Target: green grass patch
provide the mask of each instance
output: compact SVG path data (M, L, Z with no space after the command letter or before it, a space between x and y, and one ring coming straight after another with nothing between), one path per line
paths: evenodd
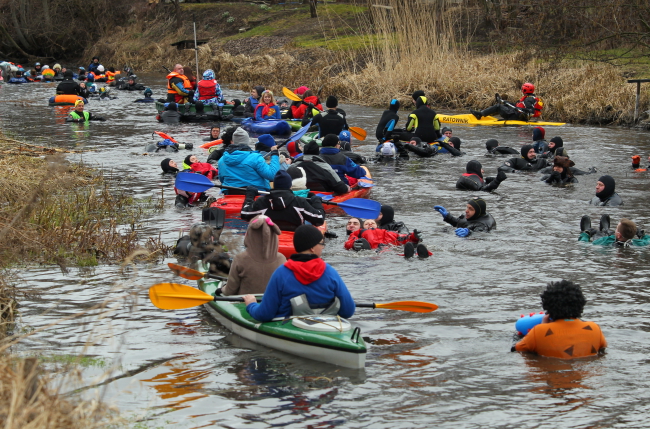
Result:
M365 7L352 4L332 3L328 3L323 6L319 5L317 11L319 15L322 13L329 14L331 13L339 15L345 15L350 16L364 12L368 10L368 7ZM347 16L343 16L344 18Z
M294 41L297 47L308 48L320 47L335 51L356 50L369 47L379 42L381 36L375 35L350 35L327 39L321 37L319 38L312 36L300 36L295 38Z

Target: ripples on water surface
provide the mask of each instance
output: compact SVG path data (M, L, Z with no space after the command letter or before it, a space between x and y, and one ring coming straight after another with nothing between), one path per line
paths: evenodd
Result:
M229 333L200 308L165 312L150 305L144 288L134 299L119 302L98 317L65 322L27 339L21 351L54 355L82 353L100 357L114 366L108 378L103 368L86 368L82 386L103 382L101 394L128 415L153 417L152 426L203 427L212 424L225 427L482 427L647 427L648 393L647 349L649 325L647 321L649 274L647 249L607 249L577 243L580 216L591 214L596 225L602 212L610 213L613 224L625 216L648 228L647 173L631 173L630 156L650 154L649 133L624 129L574 126L546 127L547 139L560 134L578 168L598 167L598 174L578 177L579 183L569 188L554 188L541 183L539 174L511 174L495 194L482 194L499 226L495 232L459 240L431 207L439 203L458 216L472 194L455 190L455 182L469 159L480 160L489 176L504 159L485 157L484 141L496 137L503 145L517 148L530 141L531 127L453 127L468 155L458 160L445 156L369 166L377 182L372 198L395 206L398 220L425 232L425 242L435 255L427 260L405 261L394 252L377 256L343 251L345 218L335 218L328 224L340 237L329 242L323 257L339 271L359 303L417 299L438 303L440 310L427 314L360 309L353 319L370 342L365 371L352 371L296 358L253 345ZM47 100L54 92L55 84L0 85L0 126L25 141L94 150L77 157L128 177L128 185L137 198L166 191L166 207L146 228L171 243L201 217L199 210L176 211L173 207L171 180L160 176L161 155L141 155L154 130L166 131L179 141L197 144L209 132L209 125L189 124L175 126L156 124L154 106L131 102L142 95L116 91L120 99L100 102L92 100L87 109L110 120L85 127L62 123L69 108L47 107ZM563 361L509 353L515 321L520 314L540 309L539 293L546 282L565 278L581 283L589 302L583 317L601 324L610 346L604 358ZM38 328L103 301L161 281L178 281L163 264L124 271L109 265L62 274L58 267L35 267L22 271L25 282L42 293L41 298L21 302L21 329ZM587 205L599 175L611 173L626 204L621 208L597 208ZM343 105L353 125L365 127L371 137L382 110ZM165 92L160 74L140 77L160 95ZM371 138L357 150L370 157L374 149ZM241 92L225 90L228 97L243 96Z

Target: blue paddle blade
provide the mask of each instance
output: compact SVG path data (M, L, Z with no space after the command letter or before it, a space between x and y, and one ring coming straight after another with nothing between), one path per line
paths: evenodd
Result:
M324 201L328 201L335 197L331 194L322 194L318 193L316 195L320 197Z
M177 174L174 186L178 189L188 192L199 193L204 192L209 189L215 186L208 178L200 174L193 173L187 172L181 172Z
M311 120L309 123L300 129L293 135L292 135L286 143L287 144L298 140L307 133L307 132L311 126Z
M377 201L358 198L353 198L346 201L336 203L329 201L323 201L324 204L330 204L339 206L342 209L350 216L368 219L376 219L381 211L381 204Z

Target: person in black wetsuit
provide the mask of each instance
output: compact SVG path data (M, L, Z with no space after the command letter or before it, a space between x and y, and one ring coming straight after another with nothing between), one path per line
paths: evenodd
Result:
M79 83L73 80L73 73L71 70L67 70L64 74L64 80L59 83L56 89L56 94L62 94L75 95L85 97ZM85 93L87 94L87 90Z
M499 171L509 172L524 171L537 171L547 167L548 163L546 159L536 157L536 152L532 145L523 145L520 151L522 157L516 158L511 158L498 168Z
M499 142L495 139L488 139L485 144L488 154L494 155L511 154L519 154L519 152L515 149L508 147L499 146Z
M551 139L548 144L548 150L543 153L540 157L548 158L552 158L557 155L558 156L569 157L567 150L563 147L563 140L561 137L557 136Z
M316 195L308 199L296 196L291 190L292 180L287 171L279 170L273 179L274 187L270 192L255 199L258 194L258 189L254 186L247 186L245 201L241 211L241 219L248 221L259 215L267 215L282 231L294 231L300 226L308 222L315 226L323 225L325 221L325 212L322 206L322 199Z
M457 228L454 233L460 237L467 237L473 232L488 232L496 227L496 222L492 216L486 211L486 202L481 198L476 198L468 201L465 214L457 218L451 216L447 210L441 206L434 206L434 209L442 215L444 221Z
M442 148L446 149L448 153L455 157L464 155L465 153L460 150L461 142L460 138L456 137L451 137L447 142L443 141L438 141L434 146L438 145Z
M505 96L502 100L496 93L497 104L481 111L470 109L470 112L479 120L483 117L497 113L505 120L514 120L527 121L532 117L540 117L543 106L542 100L534 94L535 86L531 83L524 83L521 88L523 95L516 105L508 102Z
M379 229L382 229L396 232L400 234L409 234L409 230L403 222L398 222L394 220L394 210L391 206L387 205L382 205L381 210L379 216L376 220Z
M141 91L145 90L145 85L136 82L137 77L136 75L132 75L125 79L120 79L116 86L116 89L120 90L137 91Z
M484 171L480 162L473 160L467 163L466 167L466 171L458 180L456 184L456 189L475 191L482 191L489 192L495 189L497 189L501 182L507 178L506 174L502 171L499 171L496 177L489 177L483 178Z
M397 99L393 99L390 103L388 109L383 112L376 129L376 137L380 144L382 143L389 139L390 139L390 133L396 126L399 119L398 110L399 112L400 104Z
M315 115L311 120L312 125L319 125L319 137L321 138L329 134L333 134L337 136L344 130L348 130L348 125L346 119L346 113L341 109L337 108L338 104L338 99L334 96L331 95L327 97L326 103L327 111ZM307 117L303 119L302 125L305 126L310 121Z
M591 205L600 206L618 206L623 205L623 200L615 191L615 181L610 175L604 175L599 178L596 185L596 195L590 202Z
M541 180L548 184L555 184L562 185L572 183L578 183L578 180L573 175L571 168L576 164L567 157L557 156L553 160L554 164L551 173L543 176Z
M423 142L419 137L412 137L410 141L406 144L402 146L404 149L417 155L420 157L432 157L436 155L437 151L432 146L427 143Z
M413 133L408 135L409 140L412 136L416 136L426 143L431 143L441 137L440 130L440 123L437 117L436 112L427 106L427 98L421 95L416 101L416 108L409 116L405 128L408 133Z

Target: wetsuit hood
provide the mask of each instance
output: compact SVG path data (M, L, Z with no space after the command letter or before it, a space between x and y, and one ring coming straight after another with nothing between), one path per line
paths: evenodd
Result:
M532 149L534 149L535 148L531 145L523 145L520 151L522 158L529 162L533 161L536 158L530 159L528 157L528 152Z
M466 168L466 172L469 174L474 174L478 175L481 179L483 179L482 172L481 173L482 166L479 161L473 160L472 160L467 163Z
M379 227L385 225L394 221L394 209L390 206L386 205L382 205L381 207L381 211L382 217L379 223Z
M471 219L477 219L483 216L487 213L486 208L486 201L481 198L476 198L468 201L468 204L472 206L475 210L475 214L471 217ZM467 220L470 220L470 218L467 218Z
M400 102L396 99L392 99L389 106L389 110L396 112L398 112L400 107Z
M179 171L178 169L169 165L171 160L171 158L165 158L161 163L161 167L164 173L175 173Z
M421 96L417 98L416 103L416 108L423 107L421 106L426 105L427 101L426 97L422 96Z
M450 143L453 143L454 148L458 150L460 150L461 142L460 138L456 137L451 137L449 140Z
M499 143L496 139L488 139L485 144L488 151L490 151L495 148L498 147Z
M415 101L417 101L418 98L425 95L425 92L422 90L415 90L412 95L412 99Z
M563 139L560 137L558 136L551 138L550 142L553 142L555 145L556 146L552 149L549 150L554 153L555 153L558 148L562 148L563 146Z
M184 163L191 166L194 163L189 159L193 156L191 155L189 155L184 159Z
M596 193L596 197L598 197L602 201L604 201L611 197L615 192L615 182L614 178L608 175L604 175L597 180L601 182L605 185L603 191Z

